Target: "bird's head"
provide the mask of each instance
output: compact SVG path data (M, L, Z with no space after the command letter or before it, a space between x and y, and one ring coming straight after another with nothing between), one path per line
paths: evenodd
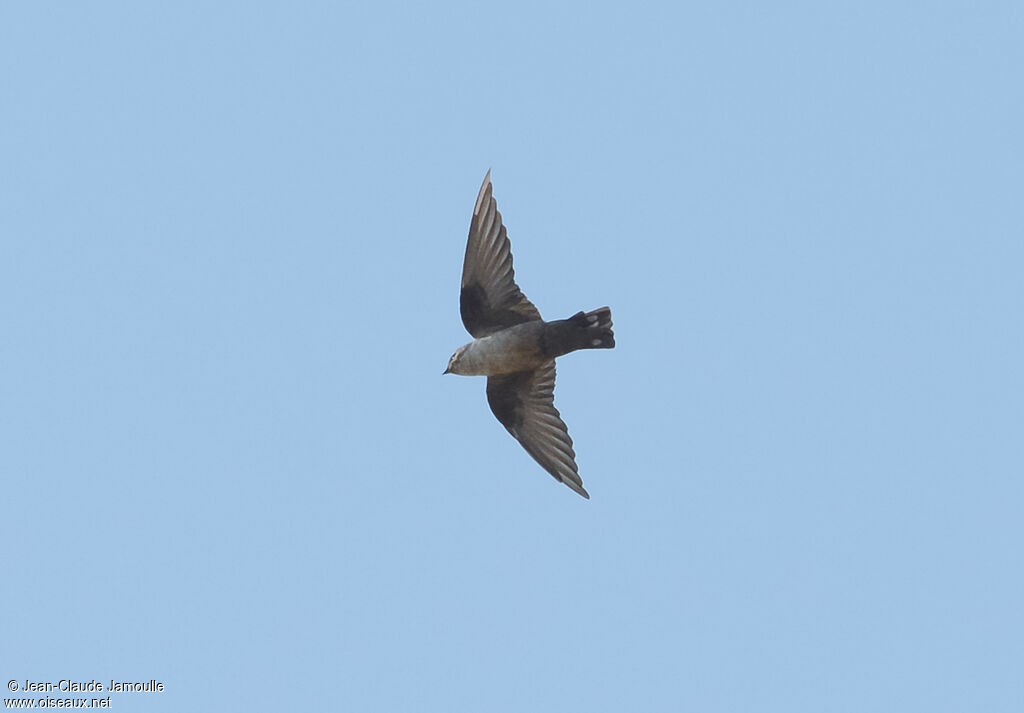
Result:
M461 359L468 346L469 345L465 345L458 348L450 358L446 369L443 374L455 373L456 374L460 373L458 367Z

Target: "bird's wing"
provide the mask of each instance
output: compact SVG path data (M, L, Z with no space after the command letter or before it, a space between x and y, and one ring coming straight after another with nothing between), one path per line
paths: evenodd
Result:
M554 405L555 361L551 360L535 370L487 378L487 396L492 412L532 457L554 477L584 497L590 499L578 473L572 441L558 411Z
M539 311L523 294L515 282L510 243L493 195L489 170L480 189L474 209L466 250L461 284L460 305L462 319L467 330L474 338L479 338L520 323L542 319Z

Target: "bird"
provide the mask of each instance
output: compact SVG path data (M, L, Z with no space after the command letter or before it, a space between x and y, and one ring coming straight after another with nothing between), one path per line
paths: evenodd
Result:
M460 307L462 322L474 340L456 349L443 374L487 375L486 397L491 410L499 422L550 475L586 499L590 497L579 474L572 440L554 402L556 358L578 350L615 348L610 307L605 306L588 312L580 311L566 319L545 322L537 308L516 285L510 241L495 199L489 169L482 184L473 210L461 278Z

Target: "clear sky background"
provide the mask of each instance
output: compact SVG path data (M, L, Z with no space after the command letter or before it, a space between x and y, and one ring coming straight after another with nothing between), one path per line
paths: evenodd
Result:
M0 8L0 467L3 487L1 680L163 681L164 694L112 694L114 710L563 711L1024 711L1024 10L1019 2L739 3L21 3ZM512 242L519 284L548 319L610 304L619 345L561 359L555 400L571 430L590 501L578 497L539 468L488 412L482 379L440 375L452 351L469 339L458 316L459 279L472 205L488 167Z

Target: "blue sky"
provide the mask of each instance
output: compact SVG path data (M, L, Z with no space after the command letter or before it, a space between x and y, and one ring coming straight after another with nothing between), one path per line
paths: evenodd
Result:
M118 3L5 3L0 12L0 467L5 494L0 534L6 553L0 671L10 680L163 681L164 693L113 693L114 710L593 711L1019 711L1024 709L1024 329L1024 84L1024 14L1019 3L687 4ZM458 317L458 284L472 204L488 167L511 236L519 285L549 320L610 304L618 347L563 358L555 400L571 430L590 502L544 474L488 412L482 379L440 375L453 349L469 340Z

